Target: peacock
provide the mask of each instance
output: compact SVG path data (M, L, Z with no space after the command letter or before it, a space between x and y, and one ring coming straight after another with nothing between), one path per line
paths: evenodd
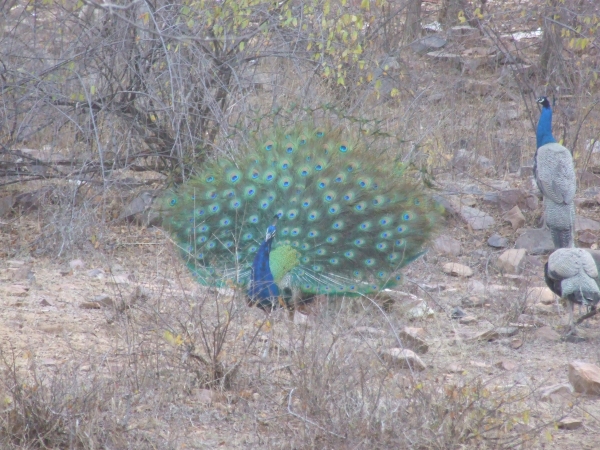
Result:
M537 149L534 158L533 170L536 182L544 198L545 218L545 223L549 227L555 248L574 247L574 223L575 215L574 198L576 190L576 178L572 155L568 149L556 142L552 134L552 110L548 97L541 97L536 100L542 107L536 133Z
M574 303L588 307L588 313L595 311L600 298L600 294L597 259L600 259L597 255L593 255L588 251L578 248L562 248L553 252L544 267L545 281L548 286L554 293L568 301L569 317L569 334L575 333L575 326L573 320Z
M320 128L308 123L300 123L288 129L276 127L255 137L250 145L235 158L221 157L209 162L188 181L166 195L159 204L164 220L193 275L203 285L244 287L249 305L255 305L267 311L280 307L292 308L321 294L356 296L371 293L397 285L401 280L400 269L424 253L424 247L440 220L442 208L426 194L422 186L409 176L404 166L365 146L359 140L346 137L340 129Z

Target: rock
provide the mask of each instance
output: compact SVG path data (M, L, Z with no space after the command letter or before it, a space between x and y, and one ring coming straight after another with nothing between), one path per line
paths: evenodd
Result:
M408 310L406 314L408 319L411 320L433 316L435 313L427 304L425 301L421 301L420 303Z
M518 327L509 326L507 327L499 327L495 329L495 332L501 337L511 337L518 333Z
M462 373L465 371L463 367L458 364L459 363L453 362L455 363L451 363L447 366L446 370L451 373Z
M520 348L523 344L523 343L522 339L517 338L513 338L510 344L511 348L515 349L515 350Z
M84 274L87 276L93 278L103 279L105 277L105 273L104 270L100 269L91 269Z
M458 319L466 317L467 315L460 307L456 307L452 310L451 314L451 318L454 319Z
M529 229L518 237L515 243L515 249L525 249L531 255L535 255L546 254L554 250L554 246L549 229Z
M69 262L69 267L74 270L77 269L82 269L85 267L85 263L80 259L76 259Z
M551 316L549 315L555 315L560 313L559 306L556 304L547 305L540 303L533 305L533 310L538 314Z
M580 243L587 247L589 247L597 242L597 235L592 232L588 230L587 230L578 234L577 239Z
M465 325L471 325L477 323L478 320L476 316L470 315L468 315L459 319L459 323Z
M496 265L500 271L504 273L515 274L519 274L523 271L524 261L525 263L526 250L521 248L519 249L511 249L507 250L500 255L496 262Z
M404 347L406 347L420 354L425 354L428 350L428 343L424 340L425 332L423 328L406 327L398 333L398 335Z
M447 62L451 64L455 68L459 69L461 64L461 58L459 54L449 52L441 51L435 51L426 53L427 56L433 59L435 59L441 62Z
M473 270L468 267L464 265L456 263L447 263L441 268L445 273L453 276L462 277L469 277L473 275Z
M600 367L596 366L596 365L580 361L573 361L569 363L568 370L568 377L569 381L574 388L575 392L597 395L600 395Z
M533 287L528 290L527 295L527 299L529 303L541 303L547 305L556 303L555 294L547 287Z
M27 264L18 268L13 274L13 280L18 281L28 280L32 280L34 277L34 275L31 269L32 269L33 265L31 264Z
M541 389L540 394L540 400L548 402L555 402L558 400L562 400L569 399L572 395L575 389L568 383L563 383L546 387Z
M416 353L409 349L392 348L381 350L379 353L380 357L384 360L399 368L404 368L415 369L419 371L422 371L426 369L426 365L419 357Z
M477 294L482 294L486 292L485 285L480 281L475 279L471 279L467 284L467 292Z
M410 44L410 48L415 52L419 54L423 54L437 50L441 49L447 44L447 40L442 37L438 35L430 35L415 41Z
M489 215L482 211L478 209L466 206L460 206L459 214L464 221L469 224L473 230L481 230L489 228L495 224L495 220Z
M472 297L464 298L462 299L461 303L463 307L483 307L485 304L485 299L474 296L470 296Z
M494 329L489 329L487 330L478 332L469 337L469 340L474 341L490 341L498 339L500 336L496 330Z
M522 228L525 224L526 220L524 216L518 206L514 206L513 208L506 212L503 218L506 221L510 222L513 229Z
M133 221L137 220L141 222L144 220L143 216L151 207L156 195L155 191L142 191L125 206L117 218L117 222L126 220L129 221Z
M475 184L468 184L463 187L463 192L468 194L479 195L483 195L483 191Z
M498 205L502 211L508 211L517 206L522 210L529 210L536 209L539 203L532 199L534 196L521 189L509 189L498 192L497 198L498 200Z
M591 208L597 206L597 202L595 198L575 198L573 202L574 202L575 206L581 208Z
M364 326L359 326L354 329L354 332L360 335L382 336L385 336L386 332L383 330L372 327Z
M583 423L581 419L578 419L568 416L559 421L558 423L557 421L557 426L560 430L561 429L573 430L581 427Z
M540 339L552 342L558 342L561 338L561 336L549 326L545 326L540 328L535 332L535 336Z
M501 236L497 234L494 234L488 238L487 242L489 246L496 248L504 248L508 246L508 239Z
M28 295L29 287L15 284L16 285L0 286L0 293L1 293L7 296L21 297L25 297Z
M575 231L600 231L600 222L588 218L582 217L577 215L575 219Z
M215 399L214 391L212 391L208 389L198 389L196 392L196 400L200 403L207 404L211 404Z
M495 166L492 160L489 159L483 156L479 156L476 160L477 165L484 170L488 170L494 168Z
M445 235L441 235L434 240L432 246L437 252L443 254L447 254L451 256L459 256L461 253L461 243L456 239L452 237Z
M495 363L494 366L499 368L503 370L509 371L514 370L517 366L517 364L513 361L504 359Z

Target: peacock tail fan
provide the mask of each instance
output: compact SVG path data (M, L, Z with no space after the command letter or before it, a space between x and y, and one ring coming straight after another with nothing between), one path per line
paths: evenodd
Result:
M253 259L274 216L280 217L268 262L276 284L285 277L285 283L309 294L363 294L394 286L401 280L400 269L424 253L424 247L441 216L440 207L425 194L422 187L408 178L398 164L382 160L357 141L345 138L339 130L327 130L303 124L288 130L275 129L268 135L256 139L254 145L234 160L222 159L209 163L199 174L162 199L163 222L171 232L191 270L202 284L222 286L232 282L242 285L249 284Z

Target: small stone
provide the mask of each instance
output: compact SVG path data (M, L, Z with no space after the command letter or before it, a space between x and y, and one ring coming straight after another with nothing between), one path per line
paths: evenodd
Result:
M600 231L600 222L587 218L579 216L576 216L575 221L575 231Z
M25 297L28 295L29 287L15 284L16 285L2 286L0 288L0 292L7 296L21 297Z
M498 339L500 336L496 330L494 329L490 329L488 330L482 331L474 334L470 339L470 340L477 341L490 341Z
M86 272L86 276L93 278L103 279L105 276L105 272L101 269L92 269Z
M547 305L556 303L555 294L547 287L533 287L528 290L527 294L527 298L528 302L533 303L541 303Z
M494 225L495 221L491 216L484 212L478 209L466 206L461 206L460 209L459 214L465 222L469 224L473 230L481 230L486 229Z
M445 254L452 256L459 256L461 253L461 243L456 239L452 237L445 235L441 235L434 240L432 246L438 253Z
M596 199L592 198L575 198L573 202L574 202L575 206L579 207L580 208L588 208L595 207L597 204Z
M518 338L513 338L510 343L511 348L515 349L515 350L520 348L523 344L523 340Z
M15 271L13 275L13 280L18 281L27 280L31 280L33 276L32 267L34 267L30 264L27 264L22 266Z
M597 235L592 232L587 230L580 233L579 233L577 238L580 243L588 247L597 242Z
M407 319L411 320L428 317L433 316L435 313L427 304L424 300L418 303L418 304L407 311Z
M515 249L526 249L530 255L535 255L546 254L554 250L554 246L549 229L544 228L542 229L529 229L524 231L517 239L515 243Z
M406 327L398 333L398 335L404 347L406 347L420 354L425 354L428 350L428 343L424 340L425 332L423 328Z
M465 325L471 325L477 323L478 320L476 316L470 315L468 315L464 317L459 319L459 323Z
M600 395L600 367L596 366L596 365L580 361L573 361L569 363L568 370L568 379L576 392L596 395Z
M486 289L485 290L485 285L480 281L475 279L471 279L467 284L467 292L477 294L484 294Z
M555 402L559 400L569 399L572 395L575 389L568 383L563 383L546 387L541 389L540 396L540 400L548 402Z
M452 310L451 314L451 318L454 319L459 319L467 316L467 315L460 307L456 307Z
M360 327L356 327L353 331L357 334L362 335L381 336L385 336L386 332L383 330L377 328L365 326L358 326Z
M101 305L99 303L95 302L83 302L78 306L82 309L101 309Z
M513 208L506 212L504 216L504 220L510 222L513 229L521 228L525 225L526 221L524 216L518 206L514 206Z
M527 314L522 314L517 318L517 323L521 324L525 324L533 326L547 326L546 322L533 315Z
M199 389L197 392L196 398L199 403L207 404L211 404L213 402L214 398L214 392L208 389Z
M453 276L462 277L469 277L473 275L473 271L467 266L457 263L447 263L441 268L445 273Z
M538 314L551 316L549 315L555 315L559 313L557 304L548 305L542 304L543 303L533 304L533 310Z
M447 366L446 370L451 373L462 373L465 371L464 368L457 363L451 363Z
M561 429L573 430L581 427L583 423L581 419L577 419L572 417L565 417L558 422L557 425L558 428Z
M489 246L496 248L504 248L508 246L508 239L501 236L497 234L494 234L488 238L487 242Z
M558 342L561 338L561 336L549 326L545 326L540 328L535 331L535 336L540 339L552 342Z
M509 326L507 327L499 327L495 329L496 334L497 333L502 337L511 337L518 333L518 328L516 327Z
M85 263L81 260L80 259L76 259L69 262L69 267L74 270L77 269L82 269L85 267Z
M509 249L502 253L496 262L498 269L504 273L515 274L520 274L523 270L526 253L526 249Z
M463 307L470 307L468 308L477 307L483 307L485 304L485 299L474 296L470 296L470 297L462 299L461 303Z
M59 325L41 325L37 328L41 331L51 334L57 334L62 332L63 331L63 327Z
M409 349L391 348L380 351L379 355L381 358L399 368L409 368L421 371L426 369L426 365L419 357L416 353Z
M495 363L494 366L499 368L503 370L510 371L514 370L517 366L515 362L510 360L503 359Z

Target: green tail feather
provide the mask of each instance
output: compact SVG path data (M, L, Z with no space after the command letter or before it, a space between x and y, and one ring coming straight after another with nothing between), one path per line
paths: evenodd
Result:
M208 165L202 173L162 199L160 207L166 217L165 222L181 249L189 267L203 284L225 285L229 280L242 285L247 285L254 255L263 239L265 231L275 215L280 216L269 264L276 283L287 275L286 281L308 294L329 293L361 294L396 285L401 279L400 269L423 253L423 248L440 217L440 207L423 192L422 188L404 177L402 167L382 161L356 142L345 140L341 133L303 125L287 131L278 129L255 143L255 147L236 160L221 159Z

